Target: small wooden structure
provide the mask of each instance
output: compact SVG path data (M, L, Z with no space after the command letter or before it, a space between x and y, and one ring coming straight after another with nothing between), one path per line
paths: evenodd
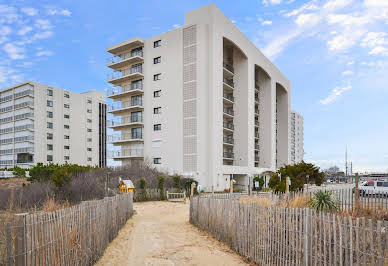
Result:
M167 197L168 202L169 201L182 202L186 202L186 197L185 192L179 193L172 193L167 191L166 193Z
M134 193L134 190L135 188L131 180L121 180L120 183L120 193L126 193L130 192Z

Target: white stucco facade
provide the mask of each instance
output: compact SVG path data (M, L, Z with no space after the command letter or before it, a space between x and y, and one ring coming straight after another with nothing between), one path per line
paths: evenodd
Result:
M231 21L224 16L214 5L210 4L187 13L184 26L146 40L136 38L108 47L107 51L115 56L107 66L115 71L113 76L108 76L108 82L114 86L107 96L117 102L107 109L116 117L107 123L116 132L110 137L111 143L121 147L121 151L113 154L113 159L118 160L125 164L141 160L148 160L160 169L196 178L205 190L222 190L229 187L230 178L234 178L239 186L247 186L249 178L267 171L274 171L280 166L289 163L290 82Z
M294 164L303 161L304 155L304 119L302 115L293 110L291 110L290 117L290 164Z
M30 168L39 162L44 163L76 163L81 165L106 166L106 102L104 93L93 90L82 93L75 93L32 81L27 81L0 91L0 168L10 168L15 166Z

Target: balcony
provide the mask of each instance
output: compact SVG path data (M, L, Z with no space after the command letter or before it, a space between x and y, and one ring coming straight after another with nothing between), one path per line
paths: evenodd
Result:
M259 144L255 144L254 147L255 150L259 151L260 149L260 148Z
M228 130L232 131L234 130L234 126L233 123L225 121L223 123L223 128Z
M121 54L107 59L107 66L113 69L116 69L131 65L131 64L140 63L144 61L143 56L143 51L141 50L135 50L137 51L133 51Z
M123 133L120 135L109 135L108 138L108 142L114 144L119 144L127 142L132 142L143 141L143 137L141 132L136 132L134 133L130 132L126 132L128 133Z
M123 149L119 151L114 151L111 153L111 157L115 160L119 160L129 158L139 158L143 157L143 148L132 148L128 149Z
M258 139L259 139L259 135L260 137L259 132L255 132L254 137Z
M260 112L259 108L255 108L255 114L259 115L260 113Z
M135 38L128 40L111 46L107 48L107 52L117 55L130 50L136 48L143 46L144 44L143 40L140 38Z
M230 136L224 135L223 138L223 143L227 145L232 145L234 144L234 140L232 136Z
M234 83L232 79L228 79L224 77L223 80L224 88L228 89L231 90L229 89L234 89Z
M126 101L109 105L108 106L107 110L108 112L113 114L117 114L122 112L132 110L130 111L142 110L143 108L142 100L138 100L134 101Z
M137 66L125 69L121 71L117 71L112 73L107 74L107 81L112 84L117 85L121 83L126 82L132 80L141 79L144 77L142 69L142 65Z
M255 162L259 162L260 160L259 161L259 156L256 156L255 154L255 159L254 157Z
M109 89L107 93L107 97L114 99L120 98L122 96L127 96L139 94L143 93L143 84L132 83L132 84L123 85L123 86Z
M260 124L258 120L255 120L255 126L258 127L259 127L259 123Z
M225 63L223 63L223 68L224 76L231 78L234 76L234 69L232 65Z
M115 119L108 120L107 123L108 127L115 129L119 129L126 126L132 126L139 125L143 124L143 121L142 116L123 116L123 117Z
M223 154L223 158L229 160L233 160L234 158L234 153L231 151L224 151Z
M225 93L224 91L223 96L224 100L228 103L234 103L234 98L232 93Z
M224 115L233 117L234 116L234 112L233 108L230 108L224 107L223 110Z

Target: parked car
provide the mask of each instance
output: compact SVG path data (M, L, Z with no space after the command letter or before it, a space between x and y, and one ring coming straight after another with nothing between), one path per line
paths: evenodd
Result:
M359 187L360 194L361 196L376 195L388 195L388 181L364 181Z

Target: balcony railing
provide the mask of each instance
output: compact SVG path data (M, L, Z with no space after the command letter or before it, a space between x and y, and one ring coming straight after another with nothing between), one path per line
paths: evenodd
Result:
M233 73L234 73L234 69L233 66L230 65L226 63L223 63L223 67L229 71Z
M133 84L126 85L119 87L112 88L108 89L108 93L107 91L108 96L116 95L127 92L135 90L143 90L143 85L141 84L137 84L133 83Z
M129 132L127 133L123 133L120 135L109 135L108 137L108 141L111 142L123 141L136 140L140 140L144 137L142 137L142 132L138 132L132 133L133 132Z
M260 150L260 146L257 144L256 143L254 147L255 149L256 150Z
M259 114L260 112L261 111L257 108L255 108L255 114Z
M111 57L107 59L107 63L108 65L120 62L133 57L140 56L138 57L143 57L143 51L139 50L137 50L135 51L121 54L118 56Z
M134 101L126 101L114 104L108 105L108 111L114 111L131 107L140 106L142 106L142 100L138 100Z
M234 153L231 151L224 151L223 154L224 159L225 158L232 159L234 158Z
M259 132L255 132L254 136L256 137L254 138L259 138L260 137Z
M255 126L259 126L259 124L260 124L258 120L255 120Z
M228 122L224 121L223 123L223 127L227 129L234 130L234 126L233 123Z
M234 84L233 80L225 78L223 80L224 83L234 88Z
M258 156L255 156L255 162L259 162L260 161Z
M119 71L114 72L107 75L107 81L117 79L125 76L137 73L143 73L142 68L142 66L136 66L138 67L133 67Z
M123 117L116 119L112 119L107 121L108 126L112 127L113 126L119 126L127 124L135 123L139 123L143 122L142 116L123 116Z
M224 98L229 100L230 101L234 102L234 99L233 94L223 93L223 96Z
M223 136L223 142L229 144L234 144L234 140L232 136Z
M228 108L224 107L223 110L224 113L229 115L234 116L234 110L232 108Z
M123 149L119 151L114 151L111 153L113 158L126 157L143 157L143 149L141 148L134 149L134 148L132 149Z

